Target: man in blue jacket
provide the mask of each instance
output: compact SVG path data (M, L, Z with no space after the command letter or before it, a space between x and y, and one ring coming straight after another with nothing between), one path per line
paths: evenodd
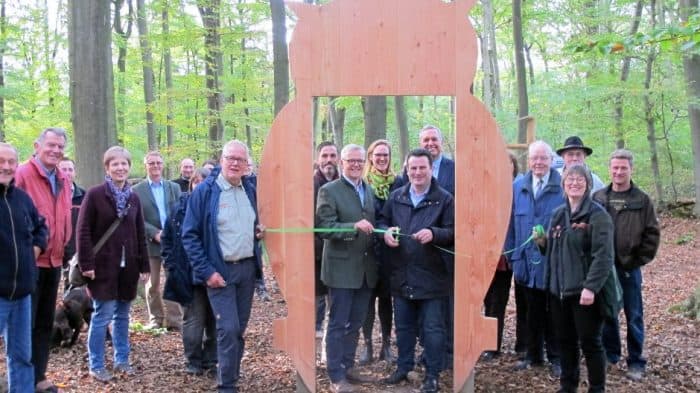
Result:
M541 225L547 230L552 213L564 200L559 172L551 168L553 154L551 146L542 141L536 141L528 146L528 172L513 183L513 198L511 218L505 245L505 250L514 250L507 256L511 263L516 283L524 287L527 309L526 321L527 329L527 347L526 356L516 364L515 369L522 370L534 365L543 365L543 345L546 340L547 354L553 376L558 377L561 372L558 349L555 337L551 329L551 317L547 311L547 295L544 279L544 274L548 261L533 242L524 243L532 235L533 226Z
M232 140L224 145L219 167L215 168L207 179L192 191L182 229L182 241L193 270L194 284L206 284L209 301L217 318L216 324L218 353L218 392L223 393L237 393L236 384L240 375L240 364L244 351L244 335L250 315L256 278L261 277L259 260L261 256L258 240L263 236L264 227L258 224L257 203L255 186L244 176L249 158L249 149L243 142Z
M32 355L31 334L31 294L35 289L37 277L37 269L35 261L39 254L46 249L48 231L43 218L39 214L30 197L24 191L14 186L14 177L18 162L17 150L11 145L0 142L0 211L0 248L5 254L0 265L0 330L4 333L8 370L8 386L10 392L34 392L34 370L31 360Z
M388 258L391 262L391 289L394 300L396 333L398 350L398 366L396 371L383 381L388 384L395 384L407 378L407 374L414 369L415 346L418 329L422 331L423 354L426 370L426 374L421 391L425 393L438 392L438 374L443 368L447 331L445 313L449 294L451 276L448 271L441 248L453 246L454 242L454 204L452 195L439 185L432 175L430 153L424 149L417 149L410 152L407 162L407 171L410 183L392 192L381 212L378 225L387 231L384 236L384 241L389 247ZM395 237L397 232L410 235L402 238Z

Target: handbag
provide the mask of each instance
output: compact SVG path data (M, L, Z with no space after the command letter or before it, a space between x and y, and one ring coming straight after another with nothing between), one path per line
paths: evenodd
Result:
M78 253L77 251L69 261L69 283L71 288L79 287L87 284L87 278L81 274L82 272L79 266L79 260ZM104 244L113 233L121 222L123 218L123 216L116 219L102 236L92 250L95 256L103 246Z

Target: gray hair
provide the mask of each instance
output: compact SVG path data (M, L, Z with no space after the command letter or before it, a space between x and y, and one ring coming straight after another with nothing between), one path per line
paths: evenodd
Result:
M633 167L633 153L630 151L626 149L618 149L614 151L613 151L610 156L609 161L612 161L612 159L624 159L629 161L630 167Z
M56 127L48 127L43 130L42 131L36 139L35 142L39 144L40 144L44 141L46 137L49 132L53 133L58 136L63 138L66 143L67 141L67 136L66 131L64 128Z
M8 143L2 142L0 142L0 147L2 148L6 148L10 149L14 151L16 157L19 158L18 150L12 145Z
M250 158L250 151L247 145L243 142L239 140L229 140L226 144L225 143L222 149L222 154L230 148L236 145L241 147L245 150L246 154L246 158Z
M341 159L346 159L347 155L352 151L361 151L361 154L363 158L365 157L366 153L364 147L361 146L356 144L349 144L344 146L341 152Z
M553 158L554 154L553 150L551 146L545 142L541 140L537 140L533 142L528 146L528 157L533 155L534 150L538 149L539 148L544 148L547 154L550 158L550 159Z
M430 124L426 124L428 125L423 126L419 132L419 139L425 131L431 130L435 130L437 133L439 140L442 141L443 139L443 137L440 129L436 126Z
M148 158L151 157L160 157L162 160L163 158L162 154L158 151L157 150L153 150L146 153L143 160L144 164L148 164Z

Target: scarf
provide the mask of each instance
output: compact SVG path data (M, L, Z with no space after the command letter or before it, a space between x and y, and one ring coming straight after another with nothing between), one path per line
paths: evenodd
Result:
M395 174L390 171L386 175L377 170L376 168L372 167L367 174L366 179L367 183L371 185L374 191L376 197L382 200L387 200L389 196L391 186L395 180Z
M118 189L109 175L105 175L105 180L109 187L111 192L115 199L115 203L118 217L123 217L127 214L128 210L127 203L131 194L131 187L127 181L122 189Z

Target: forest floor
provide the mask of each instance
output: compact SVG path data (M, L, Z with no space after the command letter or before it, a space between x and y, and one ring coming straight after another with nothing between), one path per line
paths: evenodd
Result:
M700 221L666 217L661 220L662 228L662 245L656 260L644 268L644 290L646 338L644 352L648 360L646 377L640 382L636 383L626 379L623 365L609 369L607 381L609 391L626 393L653 392L696 392L700 383L700 321L692 321L668 309L686 299L700 282ZM208 392L217 390L215 380L206 376L196 377L185 374L182 345L179 333L171 332L160 334L136 329L131 332L131 360L138 373L131 377L120 376L108 384L96 382L89 376L85 343L87 333L82 333L78 342L73 348L52 350L48 376L63 392ZM246 347L239 386L240 392L295 392L295 375L290 358L272 347L271 321L285 316L286 308L279 291L271 290L272 302L254 301L252 316L246 335ZM511 370L517 359L512 350L514 343L514 304L512 296L508 306L503 355L490 362L477 362L475 378L477 392L555 392L559 382L550 377L547 368L536 368L516 373ZM360 385L358 391L370 393L419 392L421 376L419 371L411 380L390 388L379 383ZM393 371L392 365L380 360L360 369L378 380ZM132 310L132 322L146 322L146 316L143 301L138 299ZM317 368L318 392L328 392L328 380L323 365ZM441 391L452 391L451 370L440 375ZM5 356L0 358L0 375L5 375ZM375 326L375 343L379 341L378 322ZM109 347L107 363L111 366L110 358L112 351ZM582 381L585 381L585 366L582 366Z

